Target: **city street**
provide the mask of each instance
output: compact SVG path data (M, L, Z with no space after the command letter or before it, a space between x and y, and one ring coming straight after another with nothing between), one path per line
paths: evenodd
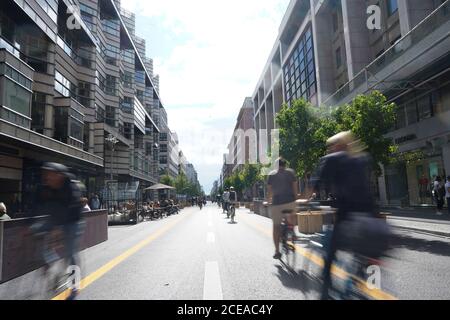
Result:
M309 300L318 298L319 282L298 272L294 274L280 262L272 259L273 247L271 236L271 220L252 214L246 209L237 210L237 224L231 224L216 204L210 204L201 210L197 207L184 209L180 215L155 222L145 222L135 226L115 226L109 228L109 241L82 252L83 270L83 289L78 299L83 300L109 299L168 300L221 300ZM381 299L450 299L448 268L450 261L450 239L405 231L396 231L400 237L395 241L395 250L383 269ZM14 299L14 294L26 290L33 280L25 277L0 286L0 299ZM306 264L301 248L297 255L297 272Z

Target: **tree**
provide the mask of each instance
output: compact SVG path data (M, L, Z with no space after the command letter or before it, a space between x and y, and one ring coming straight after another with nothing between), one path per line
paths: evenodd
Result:
M293 106L283 105L281 110L276 119L280 132L280 155L286 159L298 175L305 178L314 171L321 157L325 154L326 148L326 140L337 132L337 126L336 122L331 116L327 110L321 107L314 107L303 99L293 101Z
M188 193L189 185L190 184L188 180L184 174L182 173L178 175L175 181L174 186L175 187L178 194L182 194L185 195Z
M175 184L174 180L169 176L167 175L165 175L160 178L160 183L163 184L173 187Z
M387 103L386 97L378 91L374 91L367 95L359 95L349 104L338 108L333 112L333 116L338 125L339 131L352 131L359 140L365 145L375 164L375 172L378 177L383 173L379 164L388 165L392 159L392 155L397 149L392 140L383 136L395 125L396 117L396 107L394 103Z

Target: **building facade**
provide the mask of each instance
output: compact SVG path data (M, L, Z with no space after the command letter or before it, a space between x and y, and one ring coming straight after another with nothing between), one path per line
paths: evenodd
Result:
M153 70L146 69L152 65L145 55L145 43L135 36L135 15L120 9L120 1L104 0L81 0L77 1L61 0L2 0L0 4L0 139L0 199L8 204L16 198L26 207L30 202L29 196L37 184L40 164L44 161L61 162L68 165L86 185L90 192L100 192L107 181L130 183L139 182L142 187L156 183L159 178L159 140L162 129L167 130L167 115L153 80Z
M290 103L295 99L303 98L315 105L338 106L349 102L358 94L364 94L374 90L379 90L398 106L396 126L387 135L398 144L401 153L417 154L416 160L385 168L383 176L378 181L378 197L382 205L420 205L432 203L430 185L435 176L444 176L450 174L450 114L449 83L450 41L448 31L450 27L450 2L446 0L367 0L363 1L345 0L322 1L314 0L292 0L281 24L279 34L253 95L255 129L276 129L275 117L283 103ZM374 4L381 10L380 29L370 27L368 8ZM264 136L258 135L258 143L265 139L270 152L271 134Z

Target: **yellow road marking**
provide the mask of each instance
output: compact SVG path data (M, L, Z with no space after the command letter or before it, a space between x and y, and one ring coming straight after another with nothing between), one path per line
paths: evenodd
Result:
M182 220L183 220L186 214L160 229L155 233L150 236L146 239L142 241L107 263L89 275L81 281L80 288L80 292L86 288L94 282L103 276L114 268L121 263L161 236L172 228ZM53 300L66 300L70 295L71 291L72 290L68 289L51 299Z
M397 298L381 290L377 289L369 289L362 279L354 279L357 281L357 285L358 289L362 291L369 296L377 300L398 300ZM306 249L299 246L298 245L294 245L297 252L304 257L320 267L324 267L324 262L323 258ZM331 271L337 277L344 280L348 278L351 275L341 268L333 264ZM250 226L258 230L268 236L272 238L272 232L267 229L256 224L248 220L248 218L244 218L243 220ZM240 215L241 220L243 215Z

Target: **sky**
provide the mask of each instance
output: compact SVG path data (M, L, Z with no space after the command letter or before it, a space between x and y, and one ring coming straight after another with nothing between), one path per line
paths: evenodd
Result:
M245 97L252 96L276 38L281 21L290 1L288 0L121 0L122 7L136 13L136 34L146 40L147 56L154 59L154 73L160 75L160 94L163 104L167 111L170 129L178 134L181 149L189 162L193 163L198 173L200 183L206 193L210 192L214 181L219 178L225 152L234 129L239 111L243 104Z

